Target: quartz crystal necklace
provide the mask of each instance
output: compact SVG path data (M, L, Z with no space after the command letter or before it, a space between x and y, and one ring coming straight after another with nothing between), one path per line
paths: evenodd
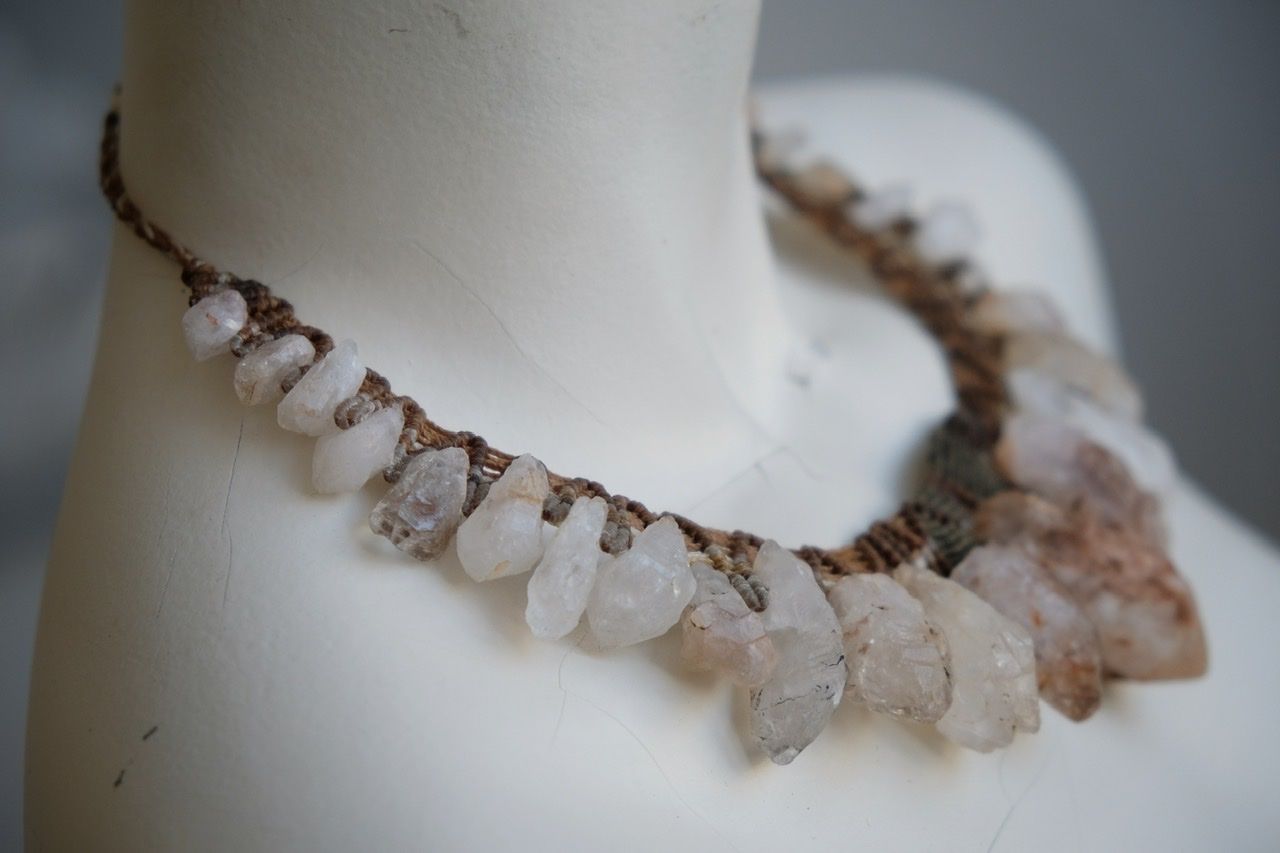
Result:
M357 491L378 473L390 484L370 515L370 528L413 559L432 561L453 544L465 573L479 582L529 572L527 623L539 638L563 638L585 620L602 649L641 643L680 625L687 664L713 670L750 690L750 736L777 764L788 763L817 737L843 699L885 714L929 724L960 745L987 752L1039 727L1039 697L1073 720L1084 720L1100 706L1104 678L1161 679L1197 676L1207 668L1205 643L1192 593L1166 556L1157 497L1175 476L1165 444L1141 424L1141 398L1120 367L1069 337L1055 308L1041 294L987 289L964 258L975 229L962 209L942 206L921 221L910 217L902 190L867 192L829 162L796 162L794 136L751 134L759 178L799 214L851 252L941 344L954 382L957 409L929 438L926 472L910 501L843 547L787 549L748 532L714 530L610 492L595 481L550 473L534 456L501 452L473 433L446 430L359 359L356 346L299 321L291 305L260 282L217 270L149 221L127 194L118 163L119 114L106 118L100 165L101 186L117 216L141 238L179 264L191 305L181 320L187 344L196 359L235 355L234 390L246 405L276 402L280 427L314 437L313 486L323 493Z

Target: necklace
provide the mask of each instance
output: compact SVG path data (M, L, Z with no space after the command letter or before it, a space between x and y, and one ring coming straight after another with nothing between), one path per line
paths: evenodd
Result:
M120 221L179 265L190 303L181 321L188 348L201 361L229 352L237 358L233 387L246 405L276 402L279 426L314 438L313 487L325 493L357 491L379 472L390 485L369 516L371 529L414 559L432 562L452 545L465 572L478 582L530 572L526 618L534 635L554 640L575 631L584 615L596 644L605 649L645 642L681 625L683 660L750 689L750 736L776 763L787 764L819 735L843 698L875 711L934 725L946 738L985 752L1039 728L1039 697L1075 721L1099 708L1104 678L1159 679L1198 676L1208 661L1193 595L1167 557L1157 495L1172 484L1173 466L1164 443L1141 423L1142 399L1122 368L1070 339L1054 306L1038 293L990 290L964 257L975 230L963 210L943 206L922 220L911 217L902 190L866 191L830 162L796 163L796 136L753 131L751 143L760 180L802 216L856 256L942 346L954 385L957 409L929 438L926 471L910 501L843 547L786 549L753 533L710 529L678 514L658 513L589 479L552 474L534 456L500 452L474 433L447 430L360 360L356 346L299 321L292 306L260 282L217 270L148 219L128 196L119 166L119 112L106 116L100 161L101 188Z

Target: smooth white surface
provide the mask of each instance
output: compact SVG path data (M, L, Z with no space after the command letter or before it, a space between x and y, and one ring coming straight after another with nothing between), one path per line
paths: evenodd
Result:
M1245 848L1266 846L1280 830L1269 800L1279 750L1272 728L1280 687L1270 673L1280 588L1277 557L1189 489L1171 502L1174 552L1199 592L1212 650L1210 677L1190 684L1113 687L1099 716L1077 727L1046 710L1043 731L992 757L964 753L931 733L842 706L831 728L789 767L777 768L743 748L744 694L679 665L677 636L605 656L527 636L522 579L473 585L451 557L424 568L366 530L375 491L326 500L307 492L310 440L278 430L268 410L240 408L231 390L231 360L193 364L183 351L178 321L184 304L170 265L119 231L97 368L46 583L30 716L27 817L30 846L54 849L768 848L888 846L909 849ZM535 9L348 4L137 4L131 14L126 91L126 173L145 207L216 262L276 284L311 322L361 342L363 356L447 424L477 429L504 449L534 451L554 469L589 474L648 503L796 543L840 541L895 505L908 457L948 403L942 363L923 334L834 251L785 217L771 224L782 263L774 276L756 216L738 110L755 17L738 3L692 10L685 4L541 4ZM1088 339L1110 340L1104 293L1084 211L1066 176L1038 140L986 104L927 84L866 80L798 85L769 94L765 117L804 123L822 150L870 180L911 179L921 202L952 196L974 204L985 236L978 254L1003 282L1044 284ZM776 291L805 351L820 343L807 386L785 388L784 329L770 305Z

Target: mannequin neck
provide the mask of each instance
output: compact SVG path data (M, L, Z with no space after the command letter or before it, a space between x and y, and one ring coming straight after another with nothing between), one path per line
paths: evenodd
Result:
M571 0L527 4L484 4L455 11L416 2L246 2L229 11L219 4L135 0L129 7L122 164L137 200L180 239L221 267L260 278L297 303L301 317L360 344L365 359L421 400L442 423L475 429L506 450L539 449L549 463L595 473L622 446L666 454L674 433L692 457L723 444L726 431L751 433L750 412L766 409L765 376L786 336L773 294L772 270L749 161L744 107L758 8L750 1L693 12L686 1L593 4L591 15Z

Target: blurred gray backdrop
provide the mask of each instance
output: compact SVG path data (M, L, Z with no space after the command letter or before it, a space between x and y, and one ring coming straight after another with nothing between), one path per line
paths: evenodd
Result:
M1056 146L1081 183L1098 227L1112 282L1127 361L1148 394L1152 422L1171 440L1187 472L1258 529L1280 538L1280 443L1274 438L1280 408L1280 290L1274 281L1280 260L1280 3L1218 0L1086 0L1082 2L971 0L766 0L757 67L759 79L834 73L901 72L942 78L991 96L1025 118ZM115 0L0 0L0 351L5 359L0 388L0 467L4 478L0 580L0 849L19 847L22 726L40 577L90 366L111 220L94 187L94 156L99 120L119 64L120 12Z

